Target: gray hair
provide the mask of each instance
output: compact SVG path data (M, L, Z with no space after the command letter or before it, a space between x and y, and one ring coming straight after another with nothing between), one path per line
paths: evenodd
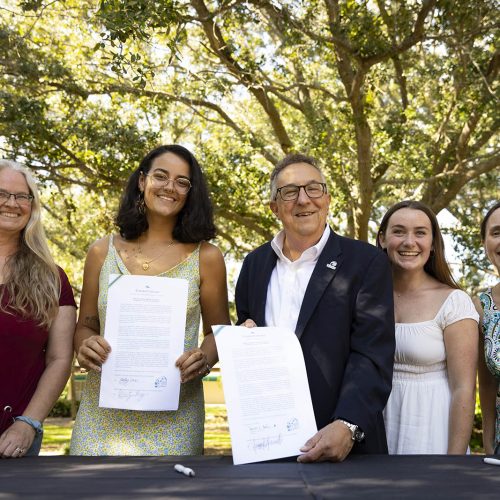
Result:
M287 167L293 164L301 163L305 163L310 165L316 169L320 173L322 181L326 184L326 179L315 158L301 153L293 153L287 155L280 161L277 164L273 170L270 177L270 191L271 195L270 197L271 201L275 201L277 197L277 178L280 173Z

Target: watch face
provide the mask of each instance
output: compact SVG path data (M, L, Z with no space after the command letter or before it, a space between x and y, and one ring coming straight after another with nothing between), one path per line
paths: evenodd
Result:
M361 430L357 429L354 432L353 437L356 442L359 442L363 440L364 438L364 434Z

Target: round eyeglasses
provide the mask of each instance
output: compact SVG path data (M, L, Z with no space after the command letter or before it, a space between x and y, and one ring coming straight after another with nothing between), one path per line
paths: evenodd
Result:
M164 173L160 172L155 172L151 174L143 174L150 178L152 182L155 187L167 187L172 180L174 189L180 194L187 194L191 188L192 185L189 179L184 177L180 177L173 179Z
M11 193L0 189L0 206L6 203L13 197L18 205L23 206L30 206L34 197L33 195L24 193Z
M293 201L297 199L299 194L302 187L309 198L319 198L323 196L326 192L326 184L318 182L312 182L305 185L295 185L291 184L289 185L283 186L277 189L277 195L278 193L283 201Z

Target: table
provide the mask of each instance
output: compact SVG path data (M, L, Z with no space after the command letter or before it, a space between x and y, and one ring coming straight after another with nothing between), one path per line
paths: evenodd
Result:
M253 499L280 498L293 499L306 498L379 499L383 498L406 499L500 499L500 467L484 464L481 456L412 456L352 455L343 463L299 464L292 461L283 461L233 466L231 457L211 456L181 457L27 457L17 460L0 460L0 499L35 497L39 499L61 499L146 498ZM196 477L190 478L176 472L173 467L176 462L194 469Z

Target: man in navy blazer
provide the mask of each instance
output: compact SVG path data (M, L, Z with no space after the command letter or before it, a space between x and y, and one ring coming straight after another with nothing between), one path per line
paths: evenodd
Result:
M277 326L292 328L300 340L305 362L318 432L303 445L298 461L305 462L328 460L343 461L349 453L388 453L382 413L391 389L394 349L395 345L392 276L386 255L372 245L339 236L326 224L330 200L324 176L313 158L299 154L286 156L275 168L271 176L271 209L282 223L283 228L274 239L253 251L245 258L236 287L236 306L239 324L247 326Z

